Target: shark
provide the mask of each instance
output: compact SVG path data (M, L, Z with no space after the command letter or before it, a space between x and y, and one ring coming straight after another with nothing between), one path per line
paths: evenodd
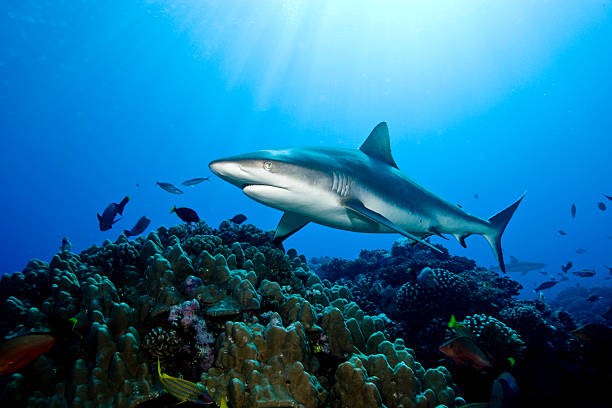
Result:
M506 267L506 272L520 272L524 276L527 272L540 270L548 266L547 264L538 262L526 261L520 260L514 256L510 256L510 263ZM492 266L488 269L495 271L500 271L499 267Z
M483 219L470 214L460 207L445 200L424 188L401 172L391 153L389 131L385 121L376 126L358 149L321 147L301 147L273 150L262 150L211 161L208 166L212 172L222 179L238 187L250 198L260 203L284 212L275 231L274 242L281 243L311 222L338 229L367 233L399 233L414 242L422 244L436 251L441 250L425 239L433 235L448 239L445 235L453 235L465 249L465 239L474 234L483 236L489 242L501 271L506 272L501 243L502 234L526 193L508 207L488 219Z

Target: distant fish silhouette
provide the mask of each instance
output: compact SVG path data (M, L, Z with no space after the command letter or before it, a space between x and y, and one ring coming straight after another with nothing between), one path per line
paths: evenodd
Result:
M129 196L125 196L122 201L118 204L116 203L112 203L107 206L102 215L101 216L98 212L97 216L99 223L99 227L101 231L105 231L111 229L113 224L120 220L121 218L115 220L116 214L122 215L125 206L129 200Z
M596 274L595 270L584 269L584 270L577 271L571 272L575 275L581 277L592 277Z
M479 194L477 193L476 193L473 195L474 199L478 199L479 198Z
M567 232L563 230L558 230L558 233L562 236L568 235L567 234Z
M612 196L607 195L602 193L603 196L607 198L607 199L612 201Z
M571 214L572 218L575 218L576 214L576 206L574 202L571 207Z
M542 269L548 265L544 263L525 261L519 261L515 256L510 256L510 263L506 265L506 271L511 272L521 272L524 276L528 271L538 270ZM490 269L494 271L500 271L499 267L491 267Z
M204 181L207 181L211 178L207 177L202 177L204 178L195 178L184 181L180 184L187 186L192 186L200 183Z
M179 218L183 221L189 223L194 222L198 222L201 220L200 219L197 213L192 209L185 207L179 207L173 206L172 210L171 208L171 213L176 213Z
M239 225L246 221L247 217L243 214L238 214L236 215L229 220L234 223Z
M606 206L603 202L598 202L598 208L602 211L606 211L607 207Z
M183 191L177 188L177 187L170 183L164 182L159 182L159 181L155 183L163 189L168 192L174 194L183 194Z
M598 300L602 298L602 296L595 294L593 294L586 298L586 301L593 302Z
M142 216L137 222L132 229L128 230L124 230L124 234L128 237L132 236L136 236L142 233L149 225L151 221L150 219L145 216Z
M566 265L561 266L562 271L565 273L566 273L571 269L573 265L572 261L568 261Z
M582 254L586 252L587 252L587 250L583 248L579 248L574 251L578 254Z
M553 287L559 283L559 281L556 281L552 280L550 281L546 281L542 283L536 288L534 290L537 292L543 290L545 290Z

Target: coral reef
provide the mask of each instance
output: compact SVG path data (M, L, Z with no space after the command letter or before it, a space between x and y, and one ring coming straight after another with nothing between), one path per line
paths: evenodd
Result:
M0 334L4 337L43 330L55 333L57 346L18 373L10 375L0 397L3 405L23 405L41 407L90 407L94 406L137 407L161 400L166 394L157 377L156 365L159 358L166 374L203 384L216 402L227 400L230 407L300 406L304 407L395 406L435 407L443 404L450 408L461 402L450 374L444 367L425 369L416 359L416 354L401 338L391 339L386 316L369 313L359 306L358 298L348 286L320 278L294 249L284 253L271 243L271 234L246 225L225 222L216 230L201 222L190 226L164 227L131 241L123 235L77 254L64 250L47 263L34 260L21 272L2 276L0 283ZM439 259L447 268L454 261L447 254ZM367 254L372 259L378 259L376 253Z

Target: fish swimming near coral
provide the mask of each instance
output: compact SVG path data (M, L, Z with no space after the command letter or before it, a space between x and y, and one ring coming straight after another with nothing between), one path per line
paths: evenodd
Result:
M198 222L201 220L196 212L196 211L190 208L184 207L179 207L173 206L173 207L170 212L172 213L176 213L179 218L183 221L189 223L194 222Z
M193 178L182 182L181 184L187 186L193 186L202 183L202 182L210 180L210 177L202 177L198 178Z
M178 188L172 184L170 183L157 181L156 183L159 187L168 192L174 194L183 194L183 191Z
M158 372L159 380L164 390L179 400L180 403L189 402L205 405L213 405L214 401L207 392L203 385L179 378L171 376L162 372L160 361L158 358Z
M442 344L439 349L443 353L454 361L458 366L467 365L471 366L477 370L481 370L492 367L491 361L484 351L478 346L472 338L464 336L458 336Z
M236 215L230 219L230 221L238 225L242 224L248 218L243 214L238 214Z
M111 229L113 224L120 220L122 218L114 219L118 215L122 215L125 207L130 198L129 196L125 196L119 204L115 203L112 203L107 206L101 216L98 212L97 216L100 230L105 231Z
M530 271L536 271L545 268L548 264L538 262L524 261L520 260L513 256L510 256L510 263L506 265L506 272L519 272L523 275ZM494 271L498 271L501 269L497 267L491 267L490 269Z
M41 355L46 353L52 348L55 343L55 337L49 334L27 334L9 340L0 345L0 375L10 374L19 371Z
M539 291L548 289L553 287L559 283L561 281L557 281L551 280L552 281L547 281L543 282L537 287L534 289L537 293Z
M60 250L63 252L67 252L71 251L72 245L70 241L67 237L63 237L62 240L61 247L60 245Z
M456 205L446 201L411 180L400 171L392 156L387 125L383 122L375 127L359 149L327 148L295 148L280 150L265 150L212 161L209 166L213 173L238 187L248 196L256 201L284 212L275 232L275 242L280 243L312 221L333 228L357 232L380 233L397 233L438 251L426 238L435 235L451 234L465 247L465 239L472 234L483 235L492 248L501 270L505 270L501 244L502 234L524 195L507 208L487 220L469 214Z
M590 302L594 302L602 298L602 296L597 294L592 294L586 298L586 301Z
M132 236L136 236L142 233L149 225L151 221L148 217L144 216L142 216L137 222L132 229L128 230L124 230L124 234L128 237Z

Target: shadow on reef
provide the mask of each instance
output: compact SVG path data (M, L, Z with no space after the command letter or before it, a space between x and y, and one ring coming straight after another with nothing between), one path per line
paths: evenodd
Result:
M608 347L593 347L594 342L584 342L570 334L577 327L572 316L561 309L554 310L542 301L522 301L515 298L521 288L520 284L507 277L477 266L475 262L462 257L451 256L444 247L437 245L444 253L438 253L402 239L395 242L390 250L363 250L356 260L333 258L314 258L310 260L311 267L322 277L350 289L356 303L367 313L384 318L391 338L402 338L425 366L443 363L449 370L461 394L470 402L490 402L490 406L525 406L531 402L552 406L607 406L611 400L603 391L612 379L610 372L611 354ZM456 335L448 326L452 316L462 323L473 336L473 348L463 340L461 354L457 358L446 359L439 346L449 343ZM510 405L491 394L492 383L503 373L511 373L518 383L520 394ZM490 367L477 369L469 365L476 348L492 363ZM599 341L608 334L596 333Z
M22 272L2 276L0 283L0 333L5 339L32 332L52 332L57 345L21 370L3 376L0 403L5 406L58 407L131 407L166 406L171 400L157 373L157 359L166 375L201 385L217 404L232 407L414 407L459 406L465 403L447 368L434 364L427 368L417 361L415 351L396 335L385 317L371 315L357 304L350 288L318 277L294 249L284 253L272 244L272 234L249 226L223 222L217 230L201 222L193 226L163 227L145 237L131 241L124 235L76 254L64 249L48 263L33 259Z

